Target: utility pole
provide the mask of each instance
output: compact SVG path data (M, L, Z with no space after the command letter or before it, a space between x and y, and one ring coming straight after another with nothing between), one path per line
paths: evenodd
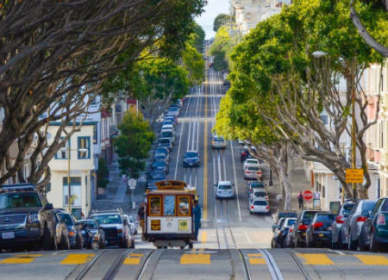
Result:
M71 184L70 169L71 171L70 160L71 151L70 142L70 138L66 141L68 141L68 150L67 148L68 156L68 163L67 161L68 167L67 165L68 169L67 179L68 187L68 210L70 214L72 213L71 204Z

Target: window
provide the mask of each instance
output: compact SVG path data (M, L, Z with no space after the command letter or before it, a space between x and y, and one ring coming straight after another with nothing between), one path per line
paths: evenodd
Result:
M72 177L70 178L71 204L73 206L81 206L81 177ZM63 206L67 206L69 202L68 195L69 194L68 179L67 177L63 177Z
M178 196L178 216L189 216L191 215L190 210L190 198L187 196Z
M149 199L149 206L150 204L149 211L149 215L152 216L161 216L161 196L150 196Z
M65 141L64 146L61 147L55 155L55 159L68 159L69 153L68 154L70 145L70 139L67 140L69 141ZM61 141L63 141L64 137L61 137ZM71 154L70 157L71 159Z
M171 195L168 195L164 196L164 208L163 206L164 212L163 216L174 216L175 214L175 196Z
M93 144L97 144L98 140L98 132L97 125L94 125L93 128Z
M86 136L87 137L78 137L78 159L90 159L90 137Z

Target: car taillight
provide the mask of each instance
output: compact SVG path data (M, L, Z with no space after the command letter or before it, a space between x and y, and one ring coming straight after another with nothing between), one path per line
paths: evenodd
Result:
M355 220L358 222L365 222L367 219L367 217L360 216Z
M245 170L245 174L249 174L249 171L247 170Z
M385 216L384 214L379 214L377 218L377 222L376 220L377 225L386 225Z
M293 229L291 228L290 227L289 232L293 232Z
M336 219L336 223L339 224L343 224L344 222L343 217L341 216L337 216Z
M313 225L314 229L317 229L323 226L323 222L315 222Z
M307 225L301 224L298 226L298 230L304 231L307 230Z
M267 209L271 208L267 205L266 208Z
M69 231L69 235L70 237L74 237L75 236L75 232L73 231Z
M252 209L254 209L254 206L252 205L249 207Z

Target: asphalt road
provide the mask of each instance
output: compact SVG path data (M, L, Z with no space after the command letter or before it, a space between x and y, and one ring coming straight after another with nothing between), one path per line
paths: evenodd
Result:
M210 145L214 120L222 94L222 86L220 74L209 70L207 82L201 87L195 88L186 99L179 119L176 142L171 157L169 178L182 179L197 189L203 211L203 219L199 239L192 250L164 249L156 250L152 245L137 238L136 249L123 249L83 250L0 253L0 279L170 279L197 279L326 279L386 279L388 271L388 254L350 251L340 251L328 249L270 249L272 215L250 215L248 210L247 183L243 178L242 165L239 160L241 146L234 142L228 142L226 150L212 150ZM219 180L229 180L234 183L237 199L216 201L214 185ZM196 150L200 152L201 164L200 168L183 168L182 163L183 154L189 150Z

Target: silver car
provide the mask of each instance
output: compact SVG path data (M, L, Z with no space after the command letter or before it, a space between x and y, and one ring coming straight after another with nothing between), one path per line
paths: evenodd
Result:
M345 222L342 230L343 242L346 246L347 243L347 249L351 250L355 250L357 249L359 237L361 232L362 226L366 220L369 216L369 212L373 209L376 203L376 200L360 200L353 208Z
M235 196L233 185L230 181L219 181L218 184L214 185L216 186L216 199L221 199L234 198Z
M268 201L264 199L260 198L258 199L254 199L249 201L249 210L250 214L259 213L267 214L270 213L270 207Z

